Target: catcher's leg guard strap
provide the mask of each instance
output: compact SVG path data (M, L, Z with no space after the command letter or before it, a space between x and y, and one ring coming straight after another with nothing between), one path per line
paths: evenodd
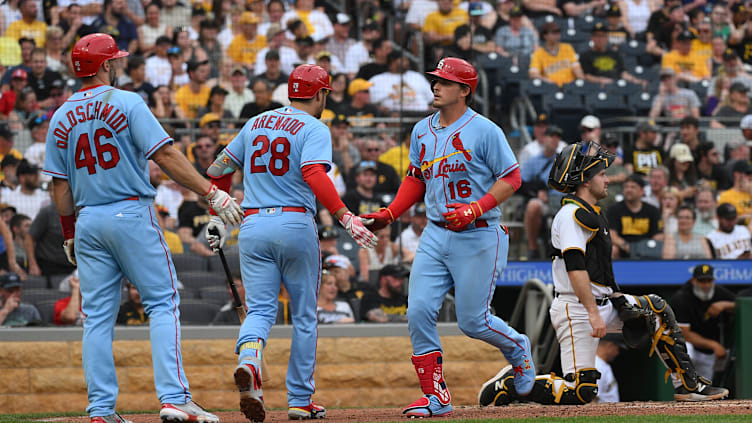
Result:
M642 297L651 311L658 317L659 323L652 337L652 343L650 354L657 350L661 359L671 373L675 374L687 390L694 391L697 387L697 376L695 368L687 352L686 342L675 318L673 311L663 298L657 295L651 294Z
M529 395L523 397L513 394L514 398L520 400L552 405L579 405L589 403L597 396L598 390L597 381L600 377L600 373L595 369L583 369L574 374L568 374L565 380L552 374L545 376L537 376L533 389ZM574 382L574 386L569 386L566 382ZM512 383L509 383L510 390L514 389Z
M637 349L642 349L648 347L651 341L651 337L655 332L654 314L650 311L647 300L644 298L634 297L640 305L634 305L628 302L627 298L623 295L619 295L610 298L610 299L623 323L622 333L623 333L625 342L630 348Z
M429 353L420 355L413 355L412 360L420 382L421 388L424 394L429 395L435 395L442 405L446 405L450 403L451 397L443 377L443 359L441 351L434 351Z

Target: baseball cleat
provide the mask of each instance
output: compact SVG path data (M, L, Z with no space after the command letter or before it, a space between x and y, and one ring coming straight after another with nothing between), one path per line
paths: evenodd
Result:
M531 392L535 383L536 375L535 369L532 357L531 346L529 339L526 335L523 334L525 353L522 358L520 364L514 367L514 383L517 394L521 396L526 396Z
M326 417L326 409L312 402L308 405L303 407L290 407L288 410L288 418L291 420L322 419Z
M204 410L202 407L193 401L191 401L185 404L173 404L167 403L163 404L160 413L160 417L163 423L191 422L208 423L219 423L219 420L217 416Z
M514 366L508 365L501 369L499 373L484 383L481 388L478 395L479 405L484 406L494 405L496 406L507 405L513 401L513 393L510 385L515 378Z
M234 374L235 383L238 388L240 397L240 410L249 421L259 423L264 421L265 417L265 410L263 400L263 393L261 385L261 379L255 366L248 364L241 364L236 367Z
M132 423L132 422L121 417L119 414L115 413L107 416L101 416L91 417L90 423Z
M717 400L723 399L727 397L729 393L728 389L720 387L713 387L709 381L702 377L698 377L696 391L688 391L683 385L675 389L674 400L684 402L695 402Z
M441 417L450 415L453 411L453 407L449 404L444 405L439 402L438 398L434 395L425 395L411 404L402 411L409 418Z

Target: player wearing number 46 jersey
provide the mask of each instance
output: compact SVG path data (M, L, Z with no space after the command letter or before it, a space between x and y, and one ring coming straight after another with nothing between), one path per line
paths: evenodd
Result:
M440 61L435 71L430 72L434 97L433 105L440 111L417 123L412 131L408 174L391 205L377 213L361 216L375 220L372 228L381 228L391 223L424 195L429 223L421 236L410 276L408 305L408 322L413 351L412 361L416 370L424 396L408 406L403 412L409 417L443 416L451 413L450 395L443 377L443 357L435 322L448 289L455 287L456 311L459 328L468 336L485 341L498 348L515 369L515 386L524 394L532 389L535 374L528 337L520 334L490 312L490 304L496 280L506 265L509 240L507 232L499 223L501 213L497 205L509 198L520 185L520 175L517 162L502 130L496 125L467 106L477 83L477 73L469 63L457 58L446 58Z
M72 51L72 61L76 76L81 78L82 89L70 97L52 117L47 137L44 173L53 178L54 199L61 219L65 241L63 247L70 262L79 268L82 310L87 317L84 326L82 356L89 401L87 410L93 423L112 423L125 421L114 411L118 389L112 350L113 326L118 312L121 295L121 280L124 275L137 287L149 318L155 388L162 405L159 416L165 421L218 422L218 418L193 402L183 367L180 344L179 299L175 269L152 205L156 192L149 182L147 161L152 158L174 180L195 192L204 195L212 210L227 222L241 222L241 210L232 198L198 174L183 154L171 146L173 140L164 131L140 96L113 88L117 70L127 53L118 50L113 38L106 34L93 34L80 38Z
M241 327L235 351L239 356L239 364L235 371L235 381L240 393L240 409L250 421L260 422L265 419L261 383L261 359L264 346L277 312L280 283L284 282L291 299L293 327L292 343L286 380L289 409L288 416L293 419L324 418L326 410L310 401L315 387L313 376L316 356L317 334L316 310L321 268L318 234L314 219L316 198L335 216L361 247L374 248L377 237L366 229L359 218L346 209L326 173L331 166L332 145L329 129L318 120L325 106L330 87L328 73L319 66L301 65L291 73L288 83L290 105L260 114L248 121L239 133L209 168L208 173L220 187L229 187L235 170L241 167L243 172L245 217L240 229L239 244L242 279L247 295L248 314ZM213 217L207 227L207 239L213 248L221 248L226 236L224 223Z

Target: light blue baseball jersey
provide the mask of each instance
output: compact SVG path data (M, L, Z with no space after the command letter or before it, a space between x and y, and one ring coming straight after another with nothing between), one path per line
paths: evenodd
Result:
M425 201L427 208L427 217L433 221L445 221L442 214L449 210L446 205L453 202L468 203L478 200L485 195L494 183L518 167L517 161L501 128L483 116L469 108L453 125L439 129L439 114L436 113L422 120L415 125L412 132L409 158L412 165L421 169L426 183ZM501 213L498 207L484 213L482 219L500 219Z
M172 141L139 95L104 85L99 85L73 94L53 115L46 139L46 155L43 173L55 178L67 179L72 188L75 205L79 207L113 203L130 197L153 198L157 192L148 180L148 158L163 145Z
M315 196L309 186L303 179L301 168L307 165L319 163L326 165L327 172L331 167L332 150L331 135L328 127L311 115L291 107L284 107L265 112L248 121L224 151L244 170L244 198L241 206L246 209L251 208L265 208L279 206L303 206L313 214L316 209Z

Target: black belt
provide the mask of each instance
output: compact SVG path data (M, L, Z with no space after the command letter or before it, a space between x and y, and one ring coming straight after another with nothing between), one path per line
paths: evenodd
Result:
M603 306L607 304L611 300L607 297L604 297L600 298L595 298L595 304L599 306ZM561 295L559 292L555 292L553 296L558 297ZM576 294L565 294L567 295L571 295L575 297L576 297ZM579 299L578 297L578 302L580 302Z

